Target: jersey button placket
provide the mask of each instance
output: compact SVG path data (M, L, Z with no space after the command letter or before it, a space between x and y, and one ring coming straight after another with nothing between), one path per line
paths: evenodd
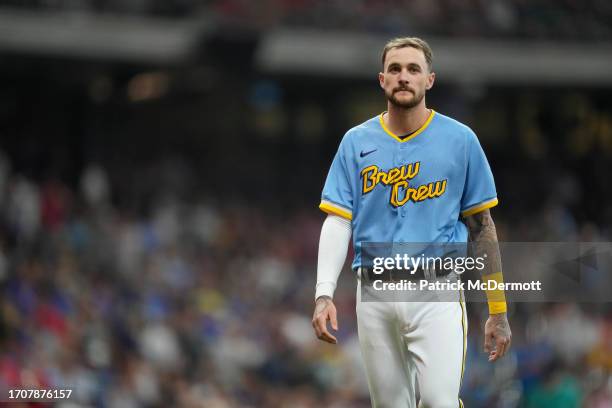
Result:
M393 166L393 167L398 168L401 166L402 160L402 156L401 145L396 145L394 153ZM395 212L396 216L404 216L403 213L403 206L401 207L394 207Z
M404 150L408 147L404 143L400 143L397 147L395 158L395 167L399 168L406 163L406 150ZM406 207L407 203L398 208L398 213L402 218L406 216Z

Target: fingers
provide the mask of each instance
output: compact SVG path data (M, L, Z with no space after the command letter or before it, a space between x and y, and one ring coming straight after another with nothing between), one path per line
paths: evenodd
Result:
M509 337L503 336L499 336L495 338L495 349L490 352L489 357L489 361L493 362L504 356L509 349L511 341Z
M497 348L502 350L497 354L499 354L499 358L503 357L509 349L510 347L510 341L511 341L509 337L505 336L497 340Z
M493 349L494 339L494 335L491 333L485 333L484 344L484 351L488 353L492 352L494 348Z
M492 362L497 360L505 355L510 348L511 338L511 331L505 314L497 314L489 317L485 325L485 337L484 348L485 352L489 353L489 361Z
M317 337L321 340L333 344L337 344L337 339L328 331L327 326L327 320L323 315L316 319L315 324L315 332L317 333Z
M332 329L333 328L336 332L338 329L338 325L336 311L335 309L331 309L329 313L329 317Z
M332 335L328 332L326 331L318 338L321 340L327 342L331 344L337 344L337 339Z
M333 344L337 343L336 337L331 334L328 330L327 325L327 321L330 320L333 329L337 331L337 319L335 310L332 308L327 308L313 317L312 325L315 331L317 338L323 341Z

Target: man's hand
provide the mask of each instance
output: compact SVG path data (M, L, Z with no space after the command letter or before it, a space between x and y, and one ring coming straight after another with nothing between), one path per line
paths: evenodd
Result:
M337 331L338 330L338 326L335 306L331 298L327 296L321 296L316 301L315 309L313 314L312 325L318 338L323 341L333 344L337 344L337 340L333 335L329 333L327 326L327 321L330 321L332 328Z
M488 360L492 362L504 356L507 351L509 350L511 342L511 332L506 313L496 314L490 315L485 324L485 339L484 346L485 352L489 353L489 357Z

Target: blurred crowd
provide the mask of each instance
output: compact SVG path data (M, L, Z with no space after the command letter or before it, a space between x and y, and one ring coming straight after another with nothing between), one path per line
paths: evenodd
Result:
M354 312L355 279L348 269L343 273L336 296L340 327L336 347L316 341L310 323L313 304L317 242L323 217L313 202L283 215L251 202L225 202L218 196L202 194L195 200L180 199L162 188L151 196L147 210L137 211L114 204L115 187L103 164L86 164L76 184L70 185L55 177L36 181L14 171L7 155L0 155L0 391L4 396L7 388L72 388L72 400L56 404L61 407L292 407L368 407L369 399L358 345ZM515 304L509 312L514 336L511 354L498 363L490 365L482 348L482 329L487 309L481 304L468 304L470 327L467 367L461 396L468 407L612 407L612 320L609 304ZM496 216L500 231L505 235L522 234L525 228L540 230L559 228L560 218L540 225L528 222L516 230ZM574 223L572 239L578 239L585 230L565 212L560 216L551 211L550 217L563 217L565 224ZM148 174L151 178L164 179L163 174ZM540 220L544 212L532 216Z
M280 26L367 30L392 35L405 32L432 35L471 37L488 37L588 41L610 41L612 37L612 5L607 0L592 0L586 1L568 0L420 0L407 2L399 0L354 0L332 1L308 0L270 0L261 2L243 0L68 0L2 0L0 4L23 7L69 10L83 12L123 13L165 16L213 16L218 19L254 28L267 28Z
M310 317L313 303L314 273L313 267L320 217L315 206L307 215L293 214L290 223L280 225L274 216L244 204L179 203L170 197L157 197L149 216L119 211L109 203L110 185L103 169L94 165L84 170L79 190L72 190L56 179L39 184L8 171L4 160L2 183L1 308L0 387L53 387L74 389L72 402L84 406L135 407L269 407L346 406L367 401L367 386L361 382L354 324L350 323L352 296L339 302L343 315L342 348L322 347L311 332Z

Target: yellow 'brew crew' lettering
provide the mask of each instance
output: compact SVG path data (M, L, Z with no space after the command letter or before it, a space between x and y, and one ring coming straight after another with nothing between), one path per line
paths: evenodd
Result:
M447 179L432 182L420 186L410 187L409 180L413 179L420 172L420 162L416 162L392 168L386 172L380 169L375 165L368 166L361 170L362 186L362 195L365 195L372 191L379 183L392 186L389 203L393 206L396 207L404 206L408 201L418 202L439 197L446 191Z

